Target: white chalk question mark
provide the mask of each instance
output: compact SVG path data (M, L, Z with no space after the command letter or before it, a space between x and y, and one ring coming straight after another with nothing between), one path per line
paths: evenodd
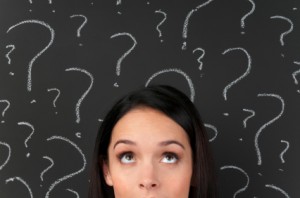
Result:
M6 166L10 159L11 155L11 149L10 145L4 142L0 141L0 145L2 145L8 148L8 157L7 158L1 166L0 164L0 171ZM2 154L1 155L2 157Z
M165 21L167 18L167 14L164 12L160 10L156 10L155 13L159 13L163 15L164 17L162 21L158 24L156 28L159 33L159 37L163 36L162 35L161 30L159 28ZM160 41L163 42L162 38Z
M245 118L243 121L244 128L246 128L247 124L247 121L251 118L255 116L255 111L248 109L244 109L242 110L250 113L251 113L251 115Z
M88 21L87 17L83 15L79 14L73 14L75 15L71 15L70 18L79 17L83 18L85 20L83 22L77 30L77 37L80 37L81 35L81 31L84 26L85 26ZM81 46L82 46L82 44L78 44Z
M187 39L188 27L190 18L194 12L198 11L198 9L199 9L206 6L206 5L210 4L213 0L208 0L208 1L204 3L199 5L194 9L191 10L186 17L186 20L185 18L183 29L182 36L184 40L182 47L182 50L186 50L186 45L187 45L185 40Z
M265 187L274 189L275 190L281 193L281 194L285 195L286 198L290 198L290 197L285 191L278 187L272 184L266 184Z
M211 142L215 140L218 134L218 131L216 127L210 124L205 123L204 126L207 128L212 129L215 133L214 138L213 136L210 140L209 138L209 142Z
M81 97L78 101L76 105L76 109L75 110L77 119L76 120L77 123L80 123L80 107L82 102L87 95L91 89L93 85L94 79L91 73L83 69L79 68L69 68L64 71L76 71L81 72L85 74L89 77L91 82L88 88Z
M203 64L204 63L200 60L205 56L205 50L204 49L199 47L199 48L194 49L193 52L194 53L197 51L201 51L201 55L200 56L197 60L200 65L199 66L199 70L202 70Z
M6 185L8 182L12 182L16 180L22 183L27 189L30 195L30 198L33 198L33 194L31 188L30 187L25 180L20 177L13 177L6 179Z
M7 45L6 48L11 48L9 52L7 53L5 57L8 59L8 64L11 64L11 60L9 56L12 52L14 49L15 51L15 46L13 45Z
M69 174L56 180L55 182L50 185L49 189L46 194L45 198L49 198L49 196L52 190L60 183L64 181L77 175L85 170L87 162L85 156L82 151L75 143L68 139L64 137L60 136L53 136L49 138L48 137L47 141L56 140L61 140L66 142L73 146L80 154L82 157L83 161L83 165L81 169L75 172Z
M260 127L255 136L254 142L258 160L257 164L260 165L262 164L262 159L260 149L258 143L258 139L261 134L263 129L264 129L268 126L273 123L281 117L283 113L285 108L285 104L284 101L281 96L280 96L276 94L271 94L263 93L256 96L261 97L270 97L275 98L279 100L280 100L281 104L281 110L279 114L271 120L266 123L262 126Z
M49 92L52 91L56 91L57 93L57 94L54 100L53 101L53 106L56 107L56 102L60 95L60 90L56 88L51 88L46 90ZM57 115L57 112L56 113Z
M26 21L22 21L10 27L7 31L8 34L14 28L24 24L37 24L41 25L45 27L50 31L51 37L50 41L46 47L44 48L39 52L34 57L30 62L28 68L28 75L27 86L27 90L30 92L32 89L32 68L33 64L36 60L39 57L53 44L54 36L55 38L55 33L51 26L46 23L42 21L36 20L24 20Z
M28 143L29 139L31 139L31 137L34 133L35 129L34 129L33 125L28 122L18 122L18 125L24 125L28 127L32 130L29 136L26 138L24 143L26 148L28 148L27 141ZM28 154L25 156L29 157L30 155L30 153L26 153Z
M126 36L130 37L133 41L134 42L132 47L127 51L118 59L116 68L116 72L117 76L120 76L121 64L125 57L128 56L135 47L137 45L137 41L136 40L130 33L124 32L122 33L117 33L113 35L110 37L111 39L117 37L122 36ZM113 85L116 87L120 86L116 83Z
M80 197L78 193L78 192L75 191L71 189L66 189L66 190L75 194L76 196L76 198L79 198Z
M248 60L248 64L246 72L238 78L226 86L223 91L223 96L226 101L227 99L227 92L229 88L230 88L244 78L250 73L252 60L251 59L250 55L249 54L245 49L240 47L235 47L237 48L230 48L226 50L222 53L224 55L229 52L235 50L239 50L245 53L247 57Z
M248 0L252 5L252 9L247 13L245 13L247 14L243 16L241 20L241 27L244 28L245 28L245 19L252 14L253 14L253 13L255 10L255 4L253 0ZM241 32L243 34L246 32Z
M165 69L157 72L152 75L147 81L145 85L146 88L152 80L159 75L164 74L162 73L174 72L182 75L183 76L184 76L188 83L190 90L191 94L190 99L193 103L195 95L195 91L194 86L191 79L186 73L179 69L175 68L171 68L169 69Z
M233 169L237 170L241 172L246 176L247 180L247 182L245 186L234 193L233 198L234 198L240 193L244 191L248 188L249 182L250 180L248 174L242 169L236 166L230 165L226 166L224 166L219 169L223 170L228 169Z
M272 19L281 19L287 21L290 25L290 29L285 32L282 33L280 37L280 42L282 46L284 46L284 42L283 40L285 36L293 31L293 22L289 19L287 17L281 16L276 15L276 16L269 17Z
M43 156L43 158L49 160L51 163L46 169L42 171L40 175L41 181L43 181L43 176L47 171L53 167L54 163L53 159L47 156Z
M300 69L292 73L292 76L296 85L298 85L298 81L296 77L299 73L300 75ZM294 64L300 65L300 62L294 61ZM300 90L298 90L298 93L300 93Z
M7 100L0 100L0 103L6 103L7 105L2 112L2 117L4 117L6 112L9 108L10 106L10 102ZM1 123L4 123L4 121L1 121Z
M281 140L281 142L286 144L286 148L282 151L280 155L280 160L281 158L282 163L285 163L285 160L283 159L283 155L286 153L289 148L289 142L284 140Z

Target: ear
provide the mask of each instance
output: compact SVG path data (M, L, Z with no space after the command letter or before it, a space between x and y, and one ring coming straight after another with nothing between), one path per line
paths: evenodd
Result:
M113 184L111 176L108 165L106 161L104 161L102 169L104 177L105 180L107 185L112 186L113 186Z

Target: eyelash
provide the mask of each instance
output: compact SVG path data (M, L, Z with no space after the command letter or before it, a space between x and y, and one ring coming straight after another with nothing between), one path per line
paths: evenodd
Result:
M122 160L126 155L130 155L131 158L134 158L134 156L133 152L128 151L124 151L126 152L123 152L118 155L117 156L120 162L126 164L132 163L130 162L122 162ZM178 163L178 162L180 159L178 155L176 153L172 152L167 152L163 153L163 156L164 158L168 156L168 157L175 158L176 161L174 162L169 163L172 164ZM167 161L166 163L168 163Z

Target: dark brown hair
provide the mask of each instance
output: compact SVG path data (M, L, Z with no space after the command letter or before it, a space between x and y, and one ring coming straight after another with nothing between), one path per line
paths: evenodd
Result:
M160 111L172 119L184 129L188 136L193 155L193 170L189 198L217 198L215 173L214 168L212 154L209 147L209 144L205 129L200 116L195 106L185 94L171 86L163 85L152 85L127 94L117 102L108 113L104 119L98 132L94 150L90 177L89 198L114 198L113 188L107 185L105 181L102 169L103 164L107 158L111 135L113 128L120 118L135 107L142 106L149 107Z

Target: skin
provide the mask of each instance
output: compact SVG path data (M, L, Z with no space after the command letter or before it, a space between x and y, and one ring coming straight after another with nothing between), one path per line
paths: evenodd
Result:
M182 127L161 112L157 110L146 107L141 107L131 110L118 121L113 129L111 139L108 150L108 162L104 163L103 167L106 183L114 188L115 198L188 198L192 174L192 153L187 134Z

